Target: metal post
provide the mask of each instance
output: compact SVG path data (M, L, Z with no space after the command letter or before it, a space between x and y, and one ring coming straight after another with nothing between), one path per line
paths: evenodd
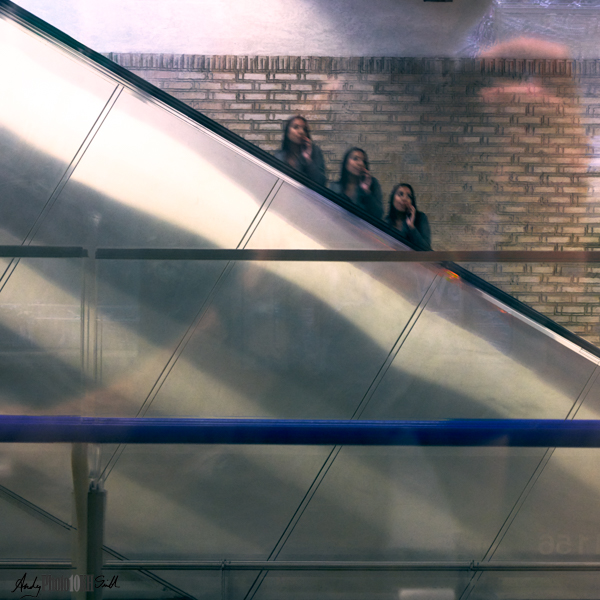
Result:
M106 492L103 488L101 482L91 482L87 497L87 576L92 575L94 583L94 590L87 592L86 600L101 600L103 589L101 583L103 580L102 574L103 562L103 555L104 523L106 507Z
M74 511L74 522L76 526L74 532L72 564L75 570L74 574L78 575L81 581L85 577L87 570L87 520L88 502L87 498L89 477L87 450L87 443L73 443L72 448L72 466ZM86 600L85 591L81 590L72 592L72 600Z

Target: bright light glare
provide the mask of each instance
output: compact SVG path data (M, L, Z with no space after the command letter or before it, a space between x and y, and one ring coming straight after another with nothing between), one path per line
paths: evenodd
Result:
M0 18L0 75L6 84L0 98L0 126L26 141L28 145L62 161L70 160L102 109L116 84L107 80L73 59L58 52L45 42L18 29L12 24Z

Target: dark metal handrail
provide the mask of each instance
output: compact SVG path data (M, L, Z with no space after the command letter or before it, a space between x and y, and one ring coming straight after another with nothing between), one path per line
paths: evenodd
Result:
M82 247L74 246L53 246L31 245L0 245L0 258L84 258L88 256L88 250Z
M600 420L475 419L432 421L378 421L332 420L160 418L107 418L68 416L24 416L0 415L0 442L50 443L63 442L162 444L243 444L308 445L415 446L474 446L565 447L600 448Z

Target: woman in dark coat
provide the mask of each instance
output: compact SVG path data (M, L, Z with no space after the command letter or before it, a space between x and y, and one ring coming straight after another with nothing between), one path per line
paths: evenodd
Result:
M376 178L371 175L369 168L369 161L365 151L357 147L353 147L347 151L343 159L341 169L339 181L335 182L330 185L331 190L343 196L349 201L358 206L376 218L381 219L383 212L381 187Z
M309 127L306 118L299 116L294 116L287 121L284 132L281 149L275 152L275 157L291 166L317 183L324 186L326 182L325 164L323 154L319 147L312 143Z
M417 209L416 201L414 191L410 184L402 183L398 183L393 189L390 195L388 216L387 214L386 221L392 226L400 230L401 236L411 243L416 248L422 250L431 250L431 232L426 214Z

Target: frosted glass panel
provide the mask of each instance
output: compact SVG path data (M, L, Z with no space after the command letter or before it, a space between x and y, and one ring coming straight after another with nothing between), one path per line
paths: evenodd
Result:
M598 590L600 586L600 577L598 573L582 572L568 573L560 572L512 573L485 573L479 581L469 598L473 600L487 600L491 598L502 600L526 598L533 600L595 600L598 596Z
M308 190L284 183L279 190L248 244L248 248L264 249L318 249L383 250L395 249L407 250L401 243L366 223L361 219ZM435 267L408 263L392 267L388 264L372 264L359 267L375 280L380 279L386 285L393 281L392 288L396 297L389 303L402 302L398 296L404 297L409 303L418 304L439 270ZM338 277L339 295L341 303L345 294L352 293L353 282L351 277L342 278ZM381 296L382 303L389 302Z
M320 573L300 573L270 572L262 584L256 596L256 600L278 600L282 598L292 598L296 600L336 600L340 598L347 600L419 600L423 599L442 600L452 600L459 598L468 581L468 576L461 574L457 575L445 573L358 572Z
M129 445L108 474L106 486L110 503L107 515L105 544L132 559L161 560L212 560L249 558L265 560L293 515L329 450L323 447L314 448L233 446L153 446Z
M2 353L0 385L0 404L3 413L22 414L81 414L83 397L82 392L82 259L0 259L4 274L0 291L0 349Z
M158 575L170 584L187 593L192 597L204 600L222 599L231 600L244 600L247 596L248 591L257 575L254 571L238 571L226 569L222 572L218 570L202 571L178 571L170 570L160 571L154 570L154 574Z
M543 454L541 449L379 448L344 447L333 462L278 558L284 560L423 560L481 560L493 541L497 533Z
M226 264L218 262L166 261L126 261L98 260L97 264L98 282L98 308L99 384L102 391L97 397L94 414L108 416L134 416L141 410L146 411L151 405L166 376L170 376L168 366L179 361L180 343L199 326L198 320L203 314L208 322L216 309L204 306ZM180 413L182 404L196 400L198 394L195 388L191 397L179 396L176 401L179 408L163 414L169 417ZM201 371L202 362L191 366Z
M45 243L76 244L128 247L236 247L278 178L240 151L200 127L127 91L122 94L67 185L36 239Z
M56 559L69 560L71 556L71 533L72 489L70 467L70 446L66 444L3 444L0 460L0 526L3 533L0 537L0 560L15 559Z
M305 418L351 418L415 309L415 305L395 291L410 282L403 265L370 265L335 263L249 263L238 263L220 282L197 324L161 382L148 416L251 416ZM161 281L155 285L149 280L148 286L174 302L160 315L177 315L182 297ZM141 338L147 337L151 327L157 327L152 318L139 324ZM134 357L133 372L140 372Z
M283 248L306 249L334 248L339 249L386 249L390 247L403 248L402 244L382 233L359 218L308 189L289 183L284 183L276 195L252 240L250 247L263 248Z
M117 85L98 72L63 54L52 50L52 45L16 26L0 15L0 78L11 88L0 95L0 169L2 173L2 201L0 205L0 244L19 244L26 238L43 208Z
M455 418L566 418L595 368L595 362L536 327L529 321L519 318L481 292L450 275L442 280L381 383L363 417L367 418L426 419Z
M564 449L555 449L550 460L536 482L508 532L494 555L494 560L579 561L597 561L600 556L600 532L597 525L600 518L597 499L600 486L600 452L596 449Z

